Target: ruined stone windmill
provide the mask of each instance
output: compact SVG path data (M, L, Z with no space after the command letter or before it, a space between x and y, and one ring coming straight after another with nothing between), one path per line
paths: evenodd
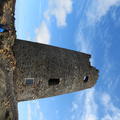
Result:
M51 46L42 44L25 41L20 40L16 39L16 34L14 28L14 10L15 0L6 0L2 5L2 14L0 17L0 22L2 23L6 22L11 28L10 32L0 34L0 120L18 120L18 114L17 103L20 101L32 100L47 97L68 93L85 89L92 87L95 84L98 77L98 70L91 66L89 60L91 56L87 54L70 50L65 49ZM4 19L9 15L8 20L4 21Z

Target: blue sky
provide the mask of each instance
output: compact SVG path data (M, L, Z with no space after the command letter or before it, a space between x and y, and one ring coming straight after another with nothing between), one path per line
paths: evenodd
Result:
M120 58L120 53L119 55L120 47L120 33L119 35L120 27L120 0L57 0L21 0L17 0L16 7L16 22L17 36L18 38L48 44L79 51L92 54L92 60L91 58L92 65L96 66L100 70L99 77L97 83L93 88L69 94L48 98L32 101L22 102L18 104L19 110L19 119L22 120L85 120L120 120L120 94L119 90L120 84L120 74L119 70L120 66L119 62Z

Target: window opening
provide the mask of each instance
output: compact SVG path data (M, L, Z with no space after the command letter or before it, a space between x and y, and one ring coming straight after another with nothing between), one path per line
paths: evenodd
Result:
M51 78L50 80L49 78L48 85L51 86L59 84L60 80L59 79Z
M84 82L84 83L88 82L89 78L88 76L84 76L83 80Z
M25 84L28 85L33 85L34 81L34 78L25 78Z

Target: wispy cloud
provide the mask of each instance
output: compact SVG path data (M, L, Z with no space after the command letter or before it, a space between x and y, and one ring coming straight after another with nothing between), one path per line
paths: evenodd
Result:
M72 104L73 104L72 106L72 110L73 116L72 114L71 120L89 120L87 119L92 120L97 120L97 104L95 102L94 95L95 89L93 88L88 90L87 90L82 93L81 95L81 92L79 96L78 94L75 100Z
M36 119L41 120L46 120L44 114L41 109L40 104L38 100L34 100L36 101L32 101L28 102L27 107L27 112L28 110L27 114L28 118L27 116L27 120L31 120L35 119L38 120ZM32 107L32 106L34 106L34 113ZM34 114L34 115L33 116L33 114Z
M112 42L109 36L109 34L106 36L110 39L106 39L103 43L104 47L104 51L103 58L104 62L102 67L101 70L101 79L103 80L102 85L106 87L104 88L107 89L111 91L112 93L112 90L116 89L118 82L119 84L120 75L117 75L119 74L113 72L114 69L118 70L116 69L118 69L112 60L111 53Z
M99 109L101 109L101 108L100 104L96 100L96 94L98 93L96 89L95 88L91 90L86 92L85 91L83 98L82 98L78 101L75 100L73 103L73 107L71 108L73 112L73 115L71 116L71 120L119 120L120 116L120 109L114 105L109 94L105 93L99 93L99 100L104 107L102 108L105 113L104 115L100 113ZM95 30L94 27L96 24L96 23L101 21L103 16L107 15L107 14L112 7L115 6L120 5L120 0L93 0L91 5L88 6L88 11L85 13L84 20L83 17L80 23L79 28L77 32L76 39L76 43L77 49L78 49L83 52L87 52L86 53L89 51L93 56L94 44L95 44L93 40L92 42L92 37L94 38L95 31L94 34L88 34L92 32L89 31ZM107 41L104 43L103 43L105 50L103 54L104 63L103 68L102 80L106 81L107 86L109 86L108 82L112 81L112 80L109 80L111 76L110 75L110 71L113 67L113 65L110 60L109 57L109 51L111 46L110 39ZM113 86L112 82L111 83L112 87ZM107 33L107 37L109 37L108 35ZM81 108L81 105L82 106L84 107ZM75 113L74 115L74 111L76 111ZM81 102L82 104L82 105L80 104ZM85 112L82 112L83 110ZM82 108L82 111L81 110Z
M96 23L101 21L102 20L101 18L106 15L113 6L119 6L120 4L120 0L92 0L90 4L89 3L89 7L87 3L87 7L86 11L82 10L84 11L80 10L84 13L80 13L82 14L82 17L80 17L80 20L76 34L76 37L75 42L77 50L81 51L82 52L93 54L93 50L94 44L95 46L93 39L92 41L92 37L94 40L95 32L95 27ZM111 65L109 64L107 64L107 68L109 68L110 70ZM92 62L94 63L93 59Z
M93 43L94 45L92 38L94 36L90 35L93 33L91 33L92 29L91 27L91 31L88 31L88 29L85 33L84 30L84 29L88 28L87 27L85 23L83 22L82 24L82 21L79 25L78 29L76 33L75 43L77 50L84 53L91 54L93 55ZM92 65L94 65L94 61L93 56L90 60Z
M84 106L85 104L84 109L84 114L80 117L82 117L82 120L89 120L87 119L92 120L97 120L97 103L96 105L94 97L95 91L94 87L93 89L91 89L86 92L85 98L85 102Z
M78 104L77 104L73 102L72 105L72 112L76 111L78 108L79 107Z
M49 0L48 3L48 9L44 11L44 19L40 24L40 26L36 29L35 33L36 33L35 41L42 43L49 44L50 44L51 40L51 36L52 36L50 32L50 28L48 27L51 22L50 21L52 17L55 17L58 28L59 27L63 26L62 27L67 25L66 18L67 20L67 15L71 13L72 11L72 0Z
M71 111L72 111L72 115L70 119L73 120L119 120L120 116L120 109L114 105L109 94L107 93L99 93L99 97L100 98L99 101L100 103L98 105L98 101L96 104L96 95L98 95L98 94L95 93L98 93L94 88L87 90L82 93L82 94L80 93L76 96L74 102L73 100ZM104 114L100 114L102 113L98 110L101 110L101 108L100 104L101 102L102 107L102 111L105 111Z
M113 66L111 62L110 63L109 54L111 46L111 43L109 39L109 41L105 40L107 41L104 41L103 46L104 44L104 52L103 56L104 62L103 66L102 79L104 79L102 80L106 79L106 83L107 82L106 84L108 84L108 79L105 78L109 78L110 77L105 77L108 76L110 73L110 68L111 70Z
M105 113L104 118L103 116L102 120L119 120L120 118L120 109L115 106L112 102L110 95L106 93L103 93L102 98L102 104L104 105Z
M98 1L94 0L93 1L90 8L88 10L87 15L89 23L96 23L96 22L101 20L101 18L107 14L111 7L115 6L120 5L120 0L96 0Z
M43 21L40 25L36 30L36 36L35 40L40 43L42 43L49 44L50 42L51 35L49 30L47 24Z
M76 36L76 42L75 40L76 44L77 50L82 51L80 52L91 53L92 51L92 46L90 42L81 30L79 31L78 32Z
M32 120L32 113L31 108L29 102L27 105L27 110L28 112L27 117L28 115L27 120Z
M40 104L39 101L36 100L35 105L36 103L36 111L38 114L38 116L37 116L39 120L46 120L44 115L42 111L41 110Z
M72 0L49 0L49 1L48 5L49 3L48 9L45 13L44 16L45 14L45 18L49 20L52 16L56 18L57 24L59 26L66 26L67 22L66 24L67 15L71 13L72 11Z

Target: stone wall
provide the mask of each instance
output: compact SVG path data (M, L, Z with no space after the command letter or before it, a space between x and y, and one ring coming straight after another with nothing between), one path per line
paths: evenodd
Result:
M17 104L16 97L14 93L13 78L13 72L15 68L15 64L16 62L11 49L14 43L14 40L16 40L16 33L14 27L14 16L15 4L15 0L0 0L0 24L6 25L9 31L4 33L0 33L0 120L16 120L18 119L18 115Z
M98 77L98 70L91 66L89 60L90 59L90 55L70 50L60 48L36 43L18 40L16 40L13 49L16 60L16 69L14 73L14 81L17 99L19 101L29 100L43 98L43 97L47 97L54 96L67 93L81 90L92 87L95 84ZM26 80L28 80L27 84Z

